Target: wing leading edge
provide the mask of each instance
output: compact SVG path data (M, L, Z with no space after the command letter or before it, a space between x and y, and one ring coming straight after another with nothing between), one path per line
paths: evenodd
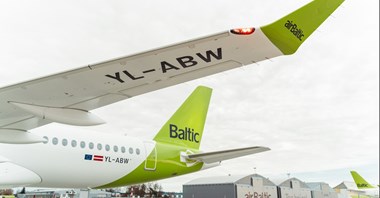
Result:
M25 131L54 122L70 124L69 115L84 117L90 121L76 122L75 125L90 125L100 123L92 121L95 117L88 111L145 93L224 71L287 54L293 53L310 35L344 0L315 0L310 3L270 25L259 28L251 28L252 31L242 31L238 32L231 30L197 39L180 43L133 55L119 58L87 66L77 69L1 88L0 89L0 131L19 130ZM21 104L35 110L27 110L15 104ZM48 116L44 110L49 110ZM315 9L319 12L310 12Z

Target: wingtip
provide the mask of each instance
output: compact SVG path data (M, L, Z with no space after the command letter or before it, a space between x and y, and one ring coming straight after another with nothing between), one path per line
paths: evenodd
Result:
M344 0L314 0L300 8L278 20L272 23L267 25L260 28L263 32L274 45L285 55L289 55L294 54L305 40L344 2Z

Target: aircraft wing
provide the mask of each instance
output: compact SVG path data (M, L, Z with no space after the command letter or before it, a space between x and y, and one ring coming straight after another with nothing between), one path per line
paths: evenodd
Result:
M250 147L237 149L218 151L214 152L210 152L195 154L189 154L185 157L189 160L193 160L200 161L206 163L213 163L231 159L244 156L258 153L267 151L271 150L269 149L271 148L255 146L257 147Z
M325 19L341 4L344 0L314 0L303 7L271 24L257 28L250 28L234 29L197 39L176 44L145 52L85 66L80 68L0 88L0 142L13 143L31 143L35 142L36 137L32 137L33 141L23 140L16 141L18 137L28 130L54 122L84 126L101 124L105 122L90 112L91 110L149 92L213 74L275 57L294 53L298 48Z

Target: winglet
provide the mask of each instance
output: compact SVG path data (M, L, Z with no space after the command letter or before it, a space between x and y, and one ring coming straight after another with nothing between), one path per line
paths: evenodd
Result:
M315 0L284 17L271 24L261 27L261 29L271 42L275 45L286 55L292 54L296 52L299 47L341 4L342 4L344 0Z
M363 189L376 188L370 184L355 171L350 171L353 178L359 190L360 189Z

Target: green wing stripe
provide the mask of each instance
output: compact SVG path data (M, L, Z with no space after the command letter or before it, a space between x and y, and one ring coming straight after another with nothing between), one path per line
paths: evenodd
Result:
M261 27L261 29L264 33L269 39L275 45L286 55L292 54L296 52L299 47L320 25L342 4L344 0L314 0L306 5L284 17L271 24Z

